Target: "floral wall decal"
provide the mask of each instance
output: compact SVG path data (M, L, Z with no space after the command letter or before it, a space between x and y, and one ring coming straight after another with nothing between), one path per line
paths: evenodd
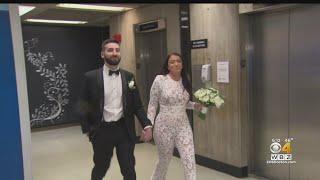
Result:
M56 62L53 54L51 51L43 52L37 51L38 38L31 38L33 39L24 41L25 53L26 61L35 67L35 72L39 73L44 79L43 88L43 94L46 98L45 102L44 102L36 108L32 110L31 117L31 127L40 126L45 122L50 122L50 124L55 124L56 120L60 119L63 114L65 110L65 106L69 103L69 86L67 78L68 71L67 69L67 65L62 63L58 63L57 65L50 69L48 65L50 63Z

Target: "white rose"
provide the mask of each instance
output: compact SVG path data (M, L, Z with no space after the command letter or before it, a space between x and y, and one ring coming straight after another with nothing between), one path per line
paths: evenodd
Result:
M194 95L197 99L199 99L201 92L199 90L195 92Z
M205 93L202 89L199 93L199 97L201 97L205 96Z
M207 95L203 97L203 101L206 102L210 101L209 100L209 96Z
M132 80L131 80L128 85L130 89L134 89L135 87L135 82Z
M219 97L221 96L216 96L214 99L215 104L217 108L220 108L221 106L224 102L225 101L221 98Z
M214 103L214 97L210 97L210 102L213 103Z

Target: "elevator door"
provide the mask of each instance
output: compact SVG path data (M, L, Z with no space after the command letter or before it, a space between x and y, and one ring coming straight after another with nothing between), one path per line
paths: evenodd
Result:
M166 30L162 30L158 31L142 33L135 33L136 62L137 76L137 81L141 95L142 100L145 107L147 107L149 100L149 95L151 86L155 77L160 71L165 60L167 52L166 49Z
M297 163L290 165L290 179L295 180L313 180L320 179L320 147L319 143L320 131L320 34L320 5L298 9L290 12L290 61L289 98L290 113L289 116L290 121L289 126L289 135L295 138L293 149Z
M320 135L320 58L320 37L318 34L320 31L320 5L309 5L275 13L255 15L253 22L254 53L252 78L253 94L252 119L253 117L253 161L253 173L272 179L287 180L307 180L320 179L320 159L318 155L320 151L320 146L317 142ZM293 160L297 163L289 164L267 164L266 161L270 159L270 146L272 138L278 138L283 141L287 137L294 138L291 144Z
M255 174L273 179L286 180L289 176L289 166L285 164L266 164L266 160L270 160L270 152L269 148L273 138L283 139L288 137L288 57L288 23L289 17L288 13L280 13L266 14L254 16L254 36L255 56L253 59L253 115L253 134L254 144L253 148L254 170Z

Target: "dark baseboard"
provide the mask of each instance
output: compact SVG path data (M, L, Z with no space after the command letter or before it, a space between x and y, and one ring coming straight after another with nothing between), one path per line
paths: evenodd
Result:
M238 167L220 162L197 154L195 155L196 163L202 166L203 166L223 172L239 178L249 177L248 176L248 168L247 166L243 167ZM180 158L179 153L175 147L173 155Z

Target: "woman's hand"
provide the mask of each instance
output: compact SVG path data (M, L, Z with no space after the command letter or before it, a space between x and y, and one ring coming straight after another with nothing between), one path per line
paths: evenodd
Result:
M194 106L195 109L199 111L201 111L201 110L203 106L203 105L199 103L195 103Z

